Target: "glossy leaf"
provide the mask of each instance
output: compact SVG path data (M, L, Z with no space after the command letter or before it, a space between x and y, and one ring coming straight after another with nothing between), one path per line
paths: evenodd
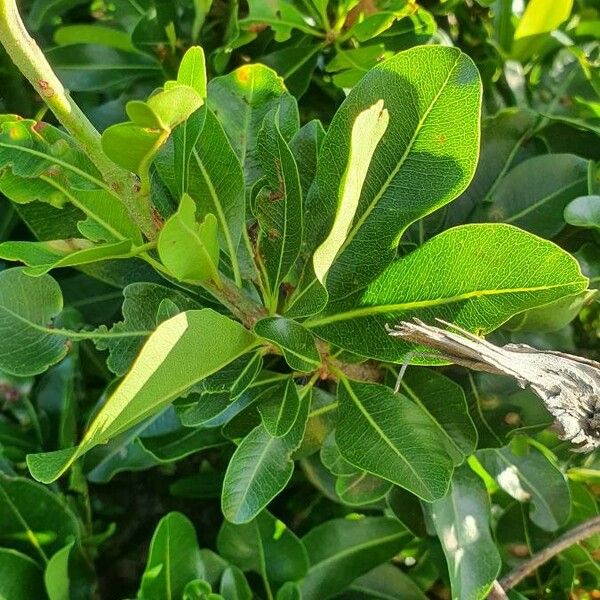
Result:
M181 513L171 512L161 519L154 533L150 546L149 556L139 590L138 596L148 600L178 600L182 597L186 584L195 579L202 577L204 572L195 530L192 523Z
M300 398L300 404L293 424L286 434L280 437L273 437L263 424L256 427L244 438L236 450L229 463L223 484L222 501L222 510L227 520L238 524L247 523L256 517L276 495L282 491L293 474L294 466L291 456L301 443L307 420L309 399L306 395ZM279 428L275 424L274 429L280 431L283 427Z
M269 112L279 109L279 128L285 140L290 139L298 129L298 108L295 100L286 90L282 80L276 73L264 65L256 64L240 67L228 75L214 78L209 82L207 103L221 123L236 153L242 162L246 184L251 185L261 176L257 153L257 135L264 119Z
M242 571L235 566L228 566L225 570L222 576L219 591L220 595L226 600L252 600L252 591Z
M7 548L0 548L0 597L10 600L18 600L26 598L44 598L44 590L42 576L42 570L37 562L25 555L15 550Z
M425 500L430 501L444 496L447 491L453 468L451 459L445 448L444 437L422 409L403 396L382 385L342 380L338 388L339 410L338 424L336 430L336 440L343 457L355 466L409 490ZM356 435L357 429L362 434Z
M464 190L476 168L479 125L480 83L476 67L459 49L430 46L414 48L399 54L372 69L351 92L333 120L323 142L317 175L306 203L306 241L309 249L313 249L323 241L331 231L348 165L353 123L362 112L380 101L389 115L389 123L372 156L353 222L328 274L327 289L332 297L346 296L370 281L393 259L399 237L411 223L449 202ZM463 144L465 138L472 140L472 144Z
M155 413L198 381L215 372L242 354L250 350L255 343L255 337L237 323L209 309L183 312L160 325L148 339L130 371L91 423L79 446L45 454L33 454L28 456L28 465L31 473L38 481L49 482L54 481L70 467L74 461L96 445L103 443ZM191 355L197 358L191 363L186 359Z
M280 317L268 317L257 322L254 329L257 335L275 344L281 349L288 364L294 370L306 372L311 372L320 367L321 360L314 338L311 333L298 322Z
M4 340L0 356L0 369L15 375L25 376L41 373L64 357L68 349L68 337L52 327L54 319L59 315L63 307L63 298L59 287L55 280L46 274L36 279L25 275L22 268L14 268L0 272L0 337Z
M303 544L294 533L267 511L263 511L253 520L245 524L235 524L225 521L221 527L217 540L217 548L222 556L245 572L253 571L261 575L264 581L279 584L289 581L298 581L306 574L308 567L308 558Z
M476 220L502 222L509 223L545 237L551 237L559 233L564 226L563 212L568 203L578 196L587 193L588 161L574 155L564 154L549 154L531 158L519 164L508 172L490 195L490 204L481 208L475 215Z
M358 578L349 586L348 590L343 597L348 600L365 600L368 598L386 598L402 600L426 600L427 597L411 577L398 568L390 564L383 564Z
M298 172L294 157L280 130L278 113L270 114L266 117L257 139L257 153L264 174L265 184L259 192L255 202L255 212L259 225L259 236L257 242L257 255L259 267L264 278L265 286L272 298L277 299L280 285L298 258L302 241L303 221L302 194Z
M498 449L482 449L477 452L477 457L485 469L493 476L504 491L520 502L531 502L530 515L531 520L539 527L547 531L556 531L568 519L571 509L571 504L568 484L560 470L538 451L531 448L525 455L518 455L511 451L510 446Z
M580 227L600 229L600 196L596 195L589 195L576 198L567 205L564 211L564 220L571 225Z
M302 540L307 549L310 565L307 575L301 583L302 600L325 600L344 590L357 577L392 558L409 541L409 535L397 521L384 517L365 517L358 520L335 519L326 522L312 529Z
M361 355L401 363L410 346L388 335L384 324L416 317L426 322L439 318L455 323L465 329L485 333L495 329L512 316L521 312L585 290L588 284L573 258L553 244L508 225L480 224L453 228L438 235L413 252L393 263L361 293L329 305L324 315L312 318L303 324L319 336ZM427 362L425 358L413 357L413 362Z
M0 258L25 263L28 267L23 269L23 273L30 276L38 277L47 273L51 270L56 268L78 266L116 258L127 258L132 256L131 241L124 241L99 245L94 245L85 239L73 239L67 240L56 240L44 242L3 242L0 246Z
M499 554L490 532L490 504L484 484L468 465L463 465L455 471L449 493L445 498L435 501L431 506L431 513L435 529L439 537L448 565L453 600L483 600L487 595L500 570L501 562Z
M462 388L450 379L430 369L411 369L403 376L401 384L401 392L411 399L426 412L445 438L445 448L456 466L460 464L475 450L477 442L477 432L468 411L467 403Z

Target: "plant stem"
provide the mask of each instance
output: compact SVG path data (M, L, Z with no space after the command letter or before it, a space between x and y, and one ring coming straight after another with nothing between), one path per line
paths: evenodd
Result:
M40 95L59 121L74 138L98 169L109 186L122 197L128 210L140 228L149 239L153 239L157 231L153 221L149 201L140 202L135 191L133 175L112 162L102 151L100 135L79 107L72 99L54 72L37 44L28 33L19 13L15 0L0 0L0 41L13 62Z
M524 563L516 568L500 580L499 584L504 591L511 589L546 562L571 546L580 542L596 534L600 533L600 515L585 521L574 528L568 531L553 542L541 550ZM492 595L498 591L495 588L488 598L499 598L502 596Z

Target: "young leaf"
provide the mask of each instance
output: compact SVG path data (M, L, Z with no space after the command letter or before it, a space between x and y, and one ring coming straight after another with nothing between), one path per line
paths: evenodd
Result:
M189 86L197 92L201 98L206 98L207 94L207 82L205 60L203 48L199 46L193 46L186 51L179 65L177 77L177 83L183 85Z
M311 333L298 322L281 317L267 317L257 322L254 329L255 333L261 337L275 344L281 349L288 364L294 370L306 372L311 372L320 367L321 359L314 338Z
M146 342L130 371L93 420L78 447L44 454L33 454L28 456L28 465L31 473L38 481L47 482L54 481L70 467L74 461L92 448L107 441L157 412L195 383L215 372L239 356L248 351L256 344L256 338L239 324L209 309L184 312L161 324Z
M485 469L493 476L503 490L520 502L531 502L530 515L532 522L542 529L549 531L557 531L567 520L571 511L571 502L568 484L560 470L538 451L532 448L525 454L521 456L512 452L510 446L498 449L482 449L477 452L477 457Z
M0 356L0 369L14 375L27 376L41 373L64 357L68 350L68 338L52 329L53 320L59 315L63 307L63 300L60 288L54 279L47 274L35 279L25 275L22 268L12 268L0 272L0 338L4 341Z
M196 224L196 206L194 201L188 194L184 194L182 198L177 212L168 219L161 230L158 240L158 251L162 262L177 279L183 281L204 281L209 279L218 282L219 278L218 270L219 250L217 235L217 220L213 213L207 214L202 223Z
M396 520L384 517L365 517L358 520L335 519L326 522L312 529L302 540L306 547L310 562L308 573L301 583L302 600L325 600L343 591L354 579L395 556L409 540L410 535Z
M263 424L256 427L244 438L236 450L230 461L224 478L222 496L222 510L227 520L238 524L247 523L256 517L276 495L282 491L293 474L294 463L290 456L300 445L304 432L308 415L309 399L307 394L301 398L299 409L293 425L283 437L273 437Z
M345 379L340 382L338 390L339 406L339 418L336 430L336 441L343 457L357 467L407 489L426 501L431 501L446 495L453 469L452 462L444 446L444 437L423 410L403 396L395 393L389 388L378 384L361 383ZM357 429L362 435L356 435Z
M178 600L182 597L185 586L191 581L203 577L204 571L194 526L183 514L176 512L171 512L161 519L155 531L151 541L148 559L137 597L149 600Z
M304 325L326 340L364 356L401 363L407 351L414 349L406 343L390 337L385 330L385 324L416 317L428 323L438 318L455 323L465 329L485 333L492 331L515 314L585 290L588 282L573 257L551 243L509 225L493 224L475 224L453 228L438 235L408 255L395 261L380 276L361 292L329 305L324 314L305 321ZM427 359L415 356L412 361L427 364Z
M286 436L297 421L298 415L301 408L301 399L299 395L293 379L288 377L279 385L273 388L265 398L259 403L258 410L261 416L262 424L270 436L280 438Z
M243 166L246 185L251 186L261 175L257 152L257 135L268 112L279 110L279 128L285 140L289 140L297 131L299 127L298 107L295 98L287 92L282 80L274 71L261 64L244 65L225 76L213 78L209 83L207 103L219 120Z
M447 560L453 600L480 600L486 597L500 570L501 562L499 554L490 532L490 509L489 500L484 484L468 465L463 465L455 471L449 493L445 498L435 501L431 506L431 516Z
M203 216L212 213L217 217L219 242L221 248L229 258L235 279L240 280L239 267L237 259L238 248L245 223L245 211L244 178L241 165L221 125L213 113L207 108L195 114L205 113L205 119L201 135L189 149L187 184L185 172L179 173L180 167L176 165L175 170L182 180L182 190L188 192L197 204L199 214ZM182 136L174 136L174 155L185 155Z
M266 117L258 136L258 156L265 176L266 184L259 192L256 200L255 211L260 228L257 244L258 263L265 281L265 286L270 293L271 298L276 302L279 294L279 287L299 256L303 232L303 220L302 197L298 172L294 157L280 131L278 113L272 113Z
M481 85L477 69L470 59L456 48L423 45L400 53L372 69L354 88L336 114L323 141L316 178L305 203L307 252L321 244L331 231L346 176L352 137L351 125L361 113L381 100L389 115L389 123L382 136L374 151L351 226L328 274L327 287L331 297L338 298L354 292L376 277L394 257L400 236L411 223L449 202L465 189L475 169L477 158Z

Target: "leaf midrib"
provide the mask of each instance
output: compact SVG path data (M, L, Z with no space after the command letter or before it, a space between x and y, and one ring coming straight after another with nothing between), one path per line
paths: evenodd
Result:
M370 425L380 437L406 465L415 478L422 487L421 495L425 489L432 496L431 489L416 471L407 459L398 449L364 407L347 380L342 378L342 382L351 399L363 415ZM362 469L362 466L356 465L358 468ZM384 475L377 475L382 477ZM389 481L387 477L384 478Z
M348 311L342 312L316 319L306 321L302 324L309 329L330 324L335 322L379 314L400 312L444 305L480 297L499 295L535 292L572 287L578 282L573 281L567 283L519 288L495 289L475 290L461 294L441 298L393 304L383 304L363 307Z
M428 117L442 94L445 90L462 56L459 52L446 78L438 91L424 112L417 125L414 132L397 164L367 208L350 231L344 243L338 252L337 257L341 256L350 244L368 217L378 204L381 198L385 193L403 166L411 151Z

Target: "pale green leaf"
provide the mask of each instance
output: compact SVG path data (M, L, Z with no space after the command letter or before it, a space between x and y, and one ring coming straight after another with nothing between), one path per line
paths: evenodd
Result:
M160 232L158 240L158 250L161 260L165 266L178 280L187 281L204 281L210 279L219 282L218 268L219 250L217 235L217 220L213 213L207 214L201 224L196 223L196 205L194 201L188 194L184 194L179 205L177 212L166 221Z
M201 98L206 98L207 92L207 79L204 52L201 46L192 46L185 53L179 65L177 77L177 83L188 86L192 88L199 94Z
M28 465L35 478L44 482L52 482L66 471L75 460L97 445L103 443L157 412L195 383L215 372L242 354L250 350L256 343L256 337L234 321L209 309L186 311L160 325L147 341L129 372L93 420L78 447L42 454L28 455Z

